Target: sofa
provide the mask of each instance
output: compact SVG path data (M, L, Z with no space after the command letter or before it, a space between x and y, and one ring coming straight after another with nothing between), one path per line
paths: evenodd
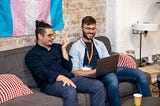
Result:
M13 74L17 76L27 87L33 91L33 94L26 95L14 98L5 102L1 104L0 105L1 106L63 106L63 102L61 98L47 95L41 92L40 91L36 83L29 70L26 66L24 62L24 58L26 54L33 46L29 46L27 47L18 48L14 49L5 51L0 51L0 75L7 74ZM119 83L119 89L121 96L122 103L127 99L132 98L132 95L135 91L136 93L136 88L134 84L123 82L124 83ZM79 93L78 96L78 101L79 106L90 106L90 98L88 94ZM114 52L112 52L111 44L109 39L107 37L103 36L96 37L96 39L103 41L106 46L106 47L111 55L116 53ZM149 84L151 83L151 76L147 73L145 73L146 76ZM106 106L109 106L108 101L106 96ZM69 50L72 44L71 42L67 50Z

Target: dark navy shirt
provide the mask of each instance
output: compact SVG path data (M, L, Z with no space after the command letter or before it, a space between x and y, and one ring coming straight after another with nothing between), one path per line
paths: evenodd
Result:
M88 60L86 52L87 49L85 49L85 54L84 59L83 66L87 66L85 65L93 67L91 68L94 69L96 68L99 57L97 50L94 45L93 47L93 54L92 59L90 63L91 64L88 64ZM89 57L91 53L91 45L92 47L91 43L87 42L85 42L86 45L88 49Z
M25 58L25 62L28 67L30 70L35 80L42 91L43 91L48 84L53 83L56 81L58 75L64 75L69 78L71 78L75 76L71 73L72 65L70 58L69 61L63 58L61 49L61 45L59 44L54 44L51 46L51 50L48 51L47 49L37 44L36 45L36 46L31 49L27 54Z

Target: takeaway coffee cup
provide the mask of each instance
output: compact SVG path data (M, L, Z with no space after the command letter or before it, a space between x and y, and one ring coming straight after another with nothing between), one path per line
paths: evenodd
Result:
M134 106L141 106L142 100L142 94L136 93L132 95L134 96Z

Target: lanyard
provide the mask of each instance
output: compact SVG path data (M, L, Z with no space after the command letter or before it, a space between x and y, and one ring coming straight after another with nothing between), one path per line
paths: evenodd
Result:
M86 53L88 61L88 63L89 65L91 61L93 56L93 50L94 52L93 48L94 50L93 46L93 43L91 43L91 52L89 56L88 48L85 44Z

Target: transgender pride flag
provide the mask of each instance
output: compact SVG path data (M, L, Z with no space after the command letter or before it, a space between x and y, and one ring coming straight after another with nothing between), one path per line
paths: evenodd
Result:
M64 26L62 12L62 0L0 0L0 37L12 36L16 36L29 35L34 34L35 26L35 20L43 20L48 23L52 25L54 31L55 30L62 29Z

